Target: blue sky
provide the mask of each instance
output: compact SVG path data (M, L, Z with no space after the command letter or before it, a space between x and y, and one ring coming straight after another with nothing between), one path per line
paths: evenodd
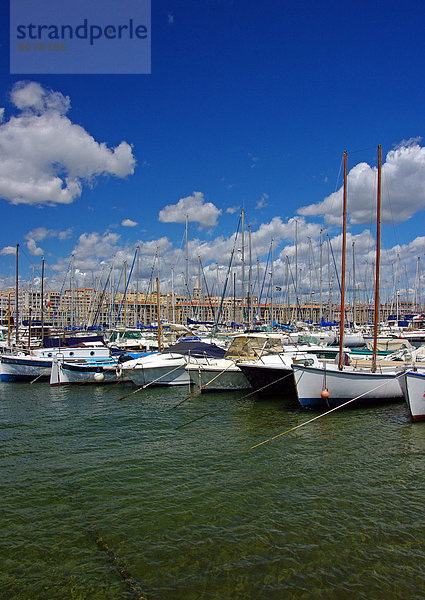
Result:
M209 271L226 270L241 207L246 211L246 225L251 224L256 255L264 266L272 237L275 244L276 276L283 281L286 256L294 257L294 219L298 219L299 256L307 258L308 237L317 258L320 229L337 243L340 232L338 194L331 196L341 185L340 169L343 150L348 150L350 227L361 264L371 265L373 248L374 172L378 144L382 144L384 163L390 153L383 179L384 212L383 241L387 283L391 280L398 255L412 287L418 257L424 256L423 220L425 204L424 89L424 44L423 27L425 8L421 2L311 2L296 3L210 0L152 1L152 75L9 75L8 12L2 7L0 74L0 107L5 107L0 132L14 119L31 119L21 100L32 90L46 105L61 94L56 123L68 124L61 133L59 153L73 161L80 148L71 142L72 126L77 125L98 144L107 145L103 174L93 171L78 179L81 189L68 204L40 199L39 189L30 190L26 203L16 203L16 181L33 172L30 188L54 158L34 140L35 152L46 153L42 167L33 164L14 175L14 165L29 158L20 156L19 143L9 154L10 144L3 143L1 160L10 159L10 166L0 173L0 192L3 222L0 261L2 288L12 282L15 261L10 249L18 243L22 246L21 278L27 280L44 255L48 268L46 272L50 287L60 286L74 252L76 268L87 285L114 261L116 268L124 260L131 261L138 243L143 257L142 275L148 276L158 245L161 249L161 273L167 285L172 268L177 274L184 270L181 246L184 233L185 212L189 219L191 274L196 275L198 254ZM70 165L65 161L55 173L65 181ZM113 150L124 142L127 156L112 158Z

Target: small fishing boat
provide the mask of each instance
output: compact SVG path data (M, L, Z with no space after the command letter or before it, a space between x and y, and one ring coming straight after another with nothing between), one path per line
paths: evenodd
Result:
M404 370L403 365L397 370L390 367L378 371L346 365L341 371L337 364L322 364L318 367L294 364L293 369L299 403L303 408L324 409L339 406L354 398L358 398L355 402L360 403L375 401L400 401L403 397L397 379Z
M399 379L400 386L401 388L412 418L415 421L425 420L425 371L420 371L408 370Z
M87 359L103 359L111 357L110 350L102 344L92 346L64 347L41 348L32 350L31 353L19 352L10 355L2 354L0 360L0 373L1 381L6 382L41 380L45 380L50 379L53 357L60 353L64 360Z
M62 354L58 353L53 357L50 378L50 385L53 386L77 384L93 384L114 383L118 381L122 375L122 364L127 361L134 358L127 353L118 357L87 359L66 360Z

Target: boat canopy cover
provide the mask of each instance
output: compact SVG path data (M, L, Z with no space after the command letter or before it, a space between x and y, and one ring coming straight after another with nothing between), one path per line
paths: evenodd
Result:
M322 317L320 325L323 327L330 327L339 325L339 323L337 322L326 322L323 317Z
M181 354L201 357L206 356L217 358L222 358L226 351L222 348L216 345L198 341L182 341L168 347L165 351L167 353L172 352Z
M187 318L187 323L190 325L207 325L211 326L215 325L215 322L213 321L204 321L192 319L188 317Z
M290 331L294 331L296 329L293 327L285 324L281 324L273 320L273 327L275 327Z

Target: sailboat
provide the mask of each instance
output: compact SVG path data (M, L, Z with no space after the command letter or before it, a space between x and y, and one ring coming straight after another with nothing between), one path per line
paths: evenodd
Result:
M345 355L343 351L345 311L345 275L346 241L347 185L347 151L344 152L343 214L342 268L341 279L341 299L340 342L338 360L338 364L328 364L322 363L319 367L299 365L293 365L294 375L298 399L302 407L319 409L339 406L353 399L358 403L374 401L383 401L398 400L403 397L398 380L404 370L403 366L400 370L389 367L381 367L377 372L377 338L379 314L379 276L380 254L380 211L381 189L381 145L378 150L377 220L375 299L374 348L371 368L360 368L346 364Z

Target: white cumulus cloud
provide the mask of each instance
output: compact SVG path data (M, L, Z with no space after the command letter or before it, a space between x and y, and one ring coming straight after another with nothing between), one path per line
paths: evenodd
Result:
M203 192L193 192L192 196L185 197L180 199L176 205L169 205L160 211L159 218L160 222L173 223L184 223L187 215L189 222L197 222L202 227L212 227L217 225L217 218L223 212L212 203L205 201Z
M3 250L0 251L0 255L12 255L16 254L16 247L11 246L7 246L1 249Z
M126 219L124 219L121 223L122 226L127 227L134 227L138 225L138 223L137 222L132 220L128 218Z
M69 204L81 195L84 182L88 183L100 175L114 175L121 178L134 173L135 159L130 145L124 141L114 148L108 148L106 144L97 142L83 127L75 124L65 115L71 105L69 99L60 93L44 89L40 84L33 82L17 82L11 93L11 101L20 112L18 116L14 116L0 124L0 196L13 204L44 205Z
M35 256L39 256L44 254L43 249L37 246L37 242L43 241L47 238L57 238L62 241L70 237L72 230L71 228L62 231L60 230L56 230L48 229L44 227L38 227L33 230L29 231L25 236L27 247L30 253Z
M420 146L417 138L408 141L404 141L397 147L388 153L382 167L382 222L389 223L405 221L411 218L416 212L425 209L425 147ZM377 168L362 162L353 167L348 173L347 182L347 207L349 215L349 219L352 224L363 224L370 223L376 206L377 174ZM323 215L327 224L339 224L341 219L343 187L327 197L321 202L300 208L297 212L304 216L312 216Z

